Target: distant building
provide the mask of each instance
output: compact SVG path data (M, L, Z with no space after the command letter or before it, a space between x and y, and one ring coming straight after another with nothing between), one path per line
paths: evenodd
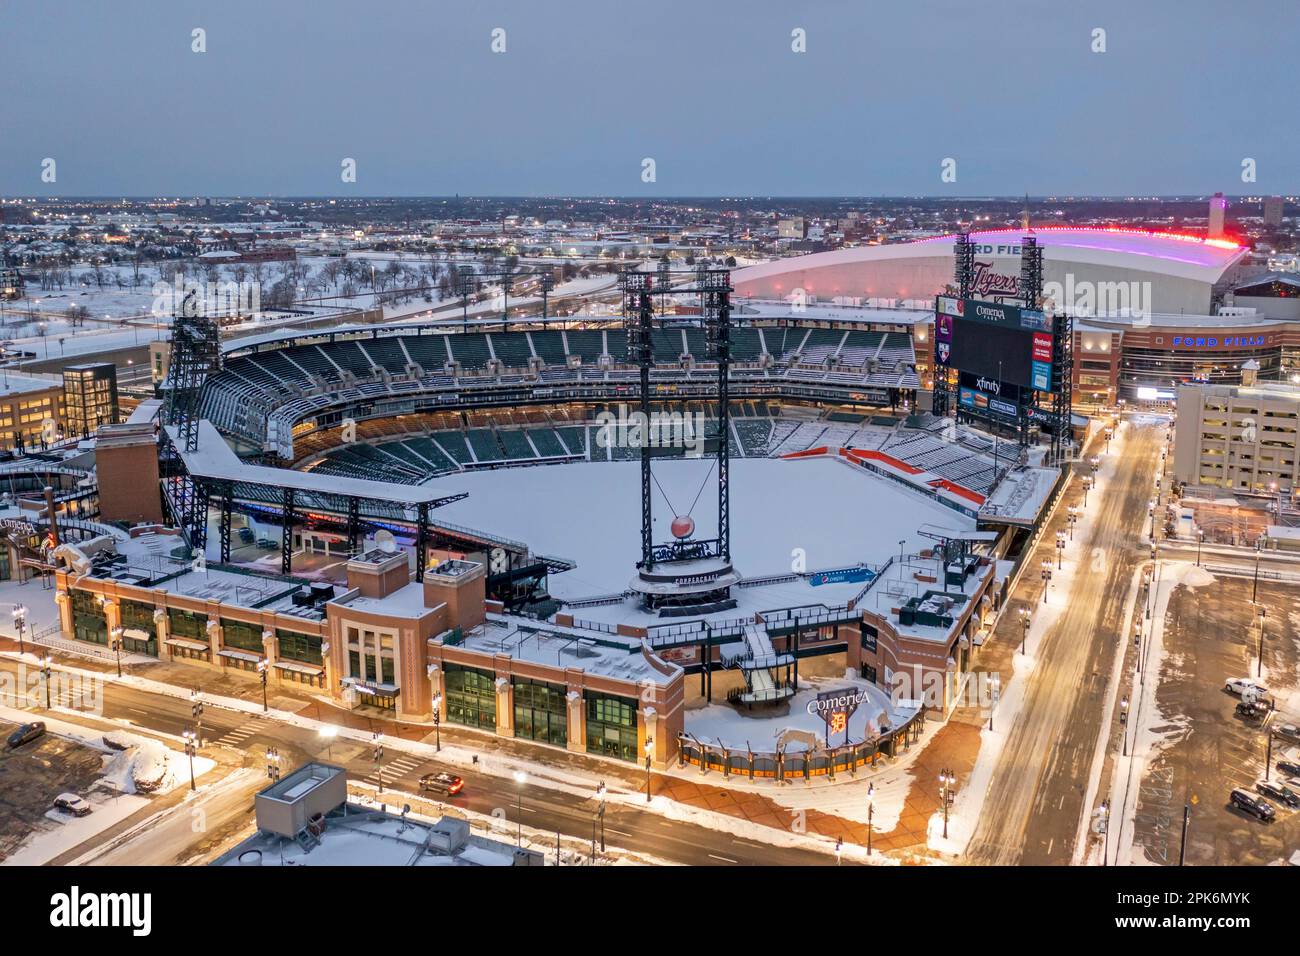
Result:
M14 268L0 268L0 299L15 299L21 297L23 293L23 280L20 272Z
M1265 227L1274 228L1280 227L1282 221L1284 208L1284 199L1280 196L1271 196L1265 198L1263 205L1263 219Z
M806 220L801 217L787 219L783 219L778 222L778 237L789 239L801 239L805 238L807 233L806 226Z
M66 366L63 371L64 406L66 429L69 434L77 436L89 436L100 426L117 423L119 414L116 365L110 362L100 362Z
M1227 201L1222 193L1216 193L1209 202L1209 221L1207 237L1211 239L1223 238L1224 233L1225 217L1227 205Z
M1260 315L1275 319L1300 321L1300 275L1293 272L1273 272L1245 278L1234 287L1232 295L1233 307L1253 308Z
M9 450L19 446L29 449L41 447L42 439L47 444L61 437L60 422L62 418L64 397L62 385L52 378L41 378L6 372L0 379L0 446Z

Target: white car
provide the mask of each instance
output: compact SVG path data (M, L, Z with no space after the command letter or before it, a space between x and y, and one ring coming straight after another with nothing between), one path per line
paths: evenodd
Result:
M60 810L78 817L87 815L92 811L91 805L83 798L73 793L62 793L54 799L54 807Z
M1234 678L1226 681L1224 688L1226 692L1241 696L1245 695L1249 690L1257 697L1267 696L1269 692L1266 686L1252 679L1246 678Z

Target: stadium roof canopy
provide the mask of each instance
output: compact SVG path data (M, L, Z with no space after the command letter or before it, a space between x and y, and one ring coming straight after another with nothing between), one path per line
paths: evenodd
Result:
M1230 240L1207 239L1185 234L1102 227L1038 227L1027 231L1017 228L973 232L971 236L978 244L1018 247L1023 236L1033 234L1045 251L1045 257L1112 267L1136 267L1173 276L1213 283L1247 251L1245 246ZM955 235L945 235L903 243L860 246L776 260L736 271L733 278L737 284L780 275L787 272L811 270L829 266L878 263L894 260L951 256Z

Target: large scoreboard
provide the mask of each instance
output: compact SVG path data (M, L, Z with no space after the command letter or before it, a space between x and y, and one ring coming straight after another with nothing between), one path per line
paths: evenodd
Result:
M1063 348L1068 348L1068 324L1039 310L1007 304L953 296L939 296L936 302L934 346L937 391L946 388L951 394L954 411L1026 426L1031 419L1042 423L1053 397L1062 389Z
M1051 321L1044 312L997 303L940 296L936 313L935 347L937 364L987 378L992 378L1026 388L1047 392L1053 391L1053 334Z

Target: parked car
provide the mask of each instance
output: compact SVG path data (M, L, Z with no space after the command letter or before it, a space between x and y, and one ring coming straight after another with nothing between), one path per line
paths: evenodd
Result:
M1248 689L1253 689L1255 696L1260 697L1267 696L1269 692L1266 686L1250 678L1232 678L1225 683L1224 690L1229 693L1242 697Z
M1250 720L1260 720L1268 714L1268 709L1267 705L1257 702L1243 702L1237 704L1235 708L1235 714L1240 717Z
M245 543L251 543L255 540L255 535L252 529L247 527L239 528L238 535L241 541Z
M1290 777L1300 777L1300 764L1284 760L1280 760L1275 763L1275 766L1279 772Z
M1272 727L1273 733L1294 743L1300 744L1300 729L1297 725L1288 723Z
M445 772L425 774L419 781L419 786L422 791L429 791L451 796L459 794L463 788L464 783L461 777Z
M91 812L92 806L83 798L73 793L63 793L55 798L54 803L55 808L79 817L87 815Z
M20 725L9 737L7 741L8 747L12 749L19 747L44 735L46 728L45 723L37 721Z
M257 547L267 550L279 550L280 544L272 539L268 538L262 538L257 541Z
M1292 808L1300 807L1300 794L1293 791L1283 784L1270 780L1261 780L1256 782L1255 789L1261 794L1279 803Z
M1232 789L1230 796L1230 806L1252 815L1263 822L1272 822L1276 815L1274 808L1264 800L1256 797L1242 789Z

